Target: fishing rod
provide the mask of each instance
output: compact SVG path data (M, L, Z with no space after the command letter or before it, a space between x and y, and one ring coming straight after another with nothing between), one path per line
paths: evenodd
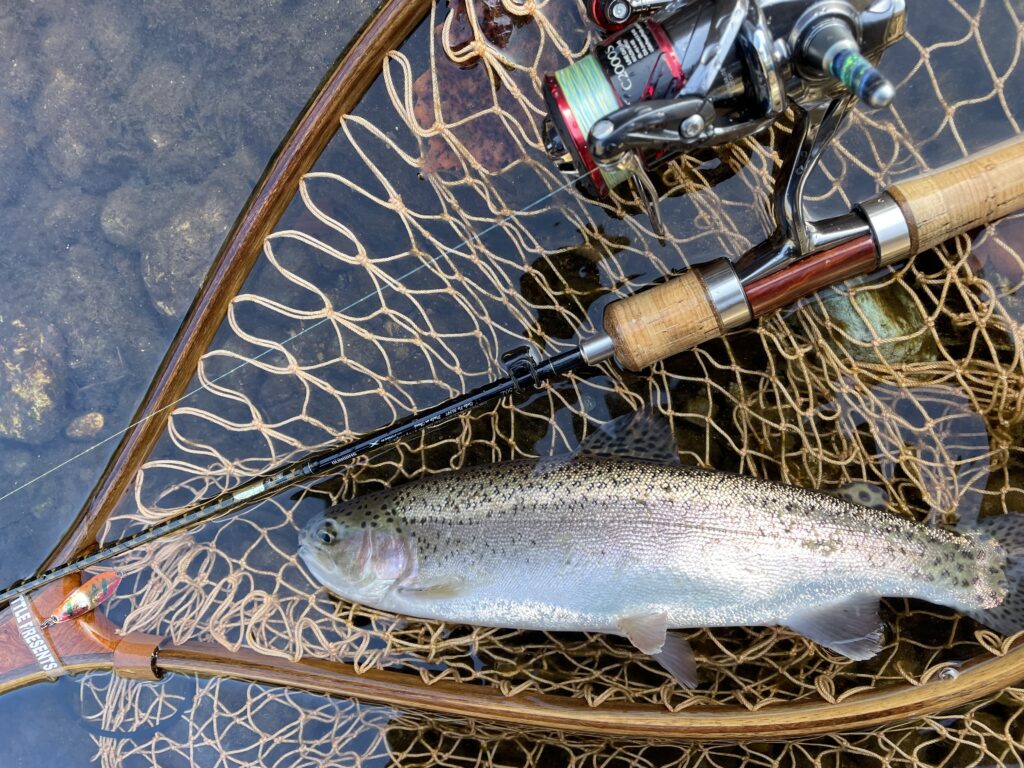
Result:
M763 257L761 245L734 264L723 258L693 267L659 284L607 305L603 318L602 332L582 340L574 349L541 359L531 346L515 348L501 357L505 375L483 386L416 413L340 447L333 447L259 476L189 509L166 521L0 590L0 604L144 545L239 510L299 482L334 471L347 462L486 403L535 389L556 377L613 359L625 369L636 371L739 328L830 285L883 268L938 245L948 239L1024 209L1024 135L917 178L896 183L884 193L859 205L849 214L853 236L841 244L794 261L769 275L740 278L744 259Z

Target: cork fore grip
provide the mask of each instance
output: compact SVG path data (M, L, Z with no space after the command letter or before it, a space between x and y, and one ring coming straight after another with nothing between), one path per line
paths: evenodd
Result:
M1020 136L977 155L916 178L893 185L888 192L904 214L910 230L912 254L927 250L956 235L999 219L1024 207L1024 136Z
M713 304L698 270L689 270L672 280L609 305L604 313L604 330L613 340L615 357L622 366L630 370L638 371L662 359L678 353L721 335L723 331Z

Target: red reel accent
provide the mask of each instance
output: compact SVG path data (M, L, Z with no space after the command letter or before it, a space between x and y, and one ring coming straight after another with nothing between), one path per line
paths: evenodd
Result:
M549 74L545 79L545 83L558 107L562 120L573 142L577 154L589 173L589 177L598 195L604 197L608 195L609 189L600 171L587 146L587 138L583 134L573 112L564 95L555 77Z

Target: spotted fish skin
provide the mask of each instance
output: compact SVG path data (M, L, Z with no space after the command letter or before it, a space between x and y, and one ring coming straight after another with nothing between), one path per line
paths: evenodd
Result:
M635 616L664 616L668 628L778 624L828 634L807 612L841 609L852 600L874 600L877 624L877 596L912 597L975 614L1001 604L1006 594L1004 549L993 539L925 527L885 511L869 509L830 495L742 476L624 458L578 457L566 462L513 461L431 476L337 506L311 522L302 532L300 553L313 575L338 596L396 613L460 623L530 629L624 633L623 621ZM873 650L847 654L865 659Z

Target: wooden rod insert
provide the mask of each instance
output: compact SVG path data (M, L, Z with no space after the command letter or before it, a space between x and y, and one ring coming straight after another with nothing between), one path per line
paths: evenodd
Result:
M791 304L801 298L812 295L821 289L856 276L872 272L877 266L877 252L871 235L863 235L848 242L798 261L786 268L758 280L745 287L746 295L754 317L761 317Z

